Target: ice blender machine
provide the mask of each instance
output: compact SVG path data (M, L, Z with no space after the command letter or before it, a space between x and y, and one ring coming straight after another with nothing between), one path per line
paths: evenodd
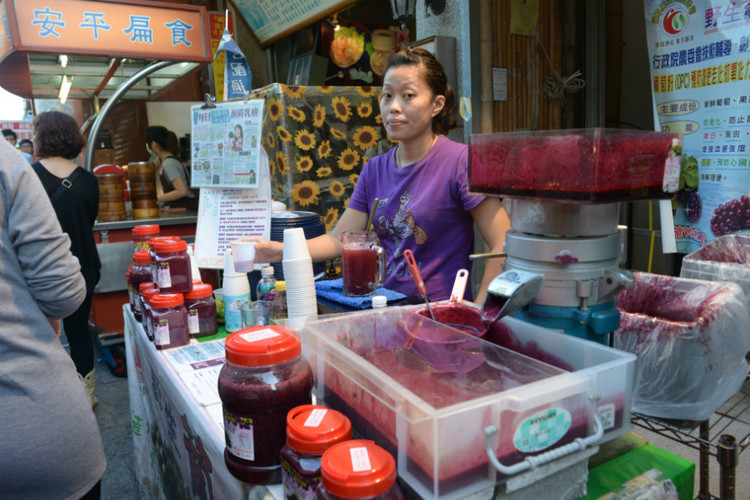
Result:
M672 198L679 189L681 134L598 128L471 135L469 145L469 190L474 193L510 198L511 230L506 234L505 247L506 259L503 272L491 282L482 310L485 320L494 320L511 313L516 317L535 324L605 344L620 324L615 300L618 292L634 285L632 273L620 267L621 237L618 228L619 204L628 201Z

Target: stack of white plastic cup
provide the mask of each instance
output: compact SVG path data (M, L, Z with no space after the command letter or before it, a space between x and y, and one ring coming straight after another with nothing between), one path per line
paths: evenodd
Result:
M287 306L289 318L300 318L312 316L317 316L317 303L312 262L309 252L303 228L290 228L284 230L284 239L282 264L286 285Z

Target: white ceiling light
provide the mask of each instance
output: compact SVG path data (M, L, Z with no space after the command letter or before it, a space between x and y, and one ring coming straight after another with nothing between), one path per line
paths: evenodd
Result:
M63 104L66 102L72 83L72 78L68 80L67 76L63 75L63 78L61 82L60 89L58 96L61 104Z
M68 56L63 54L58 57L59 63L62 68L66 68L66 67L68 63Z

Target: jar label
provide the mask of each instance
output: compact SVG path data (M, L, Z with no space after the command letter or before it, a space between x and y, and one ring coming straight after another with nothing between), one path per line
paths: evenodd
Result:
M253 421L252 417L241 417L225 409L223 411L226 446L229 452L239 458L251 461L255 459L254 452Z
M369 458L368 449L365 447L350 448L350 455L352 467L352 471L355 472L368 471L372 469Z
M188 314L188 329L190 334L195 334L200 333L199 324L199 318L197 310L191 310Z
M150 250L148 240L144 240L146 241L134 241L135 249L135 251L146 250Z
M233 296L224 296L225 310L225 327L229 332L233 332L242 329L243 326L242 321L242 304L249 302L249 294L243 294L245 295Z
M170 342L169 328L168 323L166 319L161 319L154 323L154 343L157 345L168 345Z
M571 415L567 410L560 408L548 408L532 415L524 421L516 429L513 436L513 444L517 450L527 453L541 451L551 446L561 439L567 432L572 424Z
M280 334L273 330L269 328L260 330L247 333L239 334L241 338L250 343L259 341L280 336Z
M281 471L283 488L286 498L292 498L296 500L315 500L316 496L315 490L321 480L320 471L320 459L315 460L300 458L300 464L304 471L316 470L318 472L311 478L309 472L303 477L282 455L281 462ZM303 464L305 461L311 463Z
M133 300L134 308L136 312L141 312L142 310L141 300L139 295L138 294L134 294L133 296Z
M327 409L313 409L303 425L306 427L318 427L325 416L327 412Z
M160 288L171 288L172 286L170 271L169 267L169 263L164 262L159 264L158 275L158 284Z

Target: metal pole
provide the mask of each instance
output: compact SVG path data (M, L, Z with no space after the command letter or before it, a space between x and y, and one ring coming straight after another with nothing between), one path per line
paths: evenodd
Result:
M85 169L91 172L93 169L93 163L95 151L96 138L103 122L107 116L112 107L118 102L120 97L124 94L139 81L156 71L174 64L177 64L183 61L157 61L145 67L133 75L116 89L112 95L106 102L92 125L88 140L85 157Z
M723 500L735 500L735 485L736 481L735 472L738 462L738 456L739 454L736 440L734 436L727 434L722 434L717 446L717 460L720 466L720 498Z

